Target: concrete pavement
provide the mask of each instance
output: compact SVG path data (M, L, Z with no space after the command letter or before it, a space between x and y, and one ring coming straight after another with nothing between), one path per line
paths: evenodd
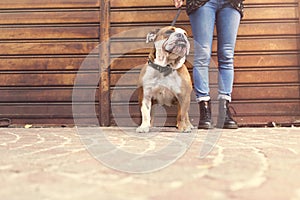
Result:
M128 173L106 166L87 149L86 141L81 139L76 128L35 128L31 129L15 128L2 128L0 132L0 196L2 200L144 200L161 200L165 199L180 200L197 200L201 199L208 200L300 200L300 128L242 128L235 130L222 130L220 137L213 146L212 151L206 156L200 159L200 151L207 138L207 134L214 134L221 130L210 131L194 130L194 137L190 146L187 146L186 152L175 161L149 173ZM177 130L171 128L161 129L151 137L147 138L147 144L134 135L123 134L119 128L104 128L108 140L120 149L135 153L148 151L152 152L164 148L166 144L173 140ZM133 128L126 128L126 132L134 132ZM169 156L164 154L164 162ZM107 148L101 142L100 147ZM119 160L123 157L116 157L115 160Z

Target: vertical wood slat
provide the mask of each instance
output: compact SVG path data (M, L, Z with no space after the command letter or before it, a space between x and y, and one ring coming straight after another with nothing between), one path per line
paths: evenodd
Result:
M298 18L299 22L297 27L298 29L298 33L297 31L298 36L298 40L297 44L298 48L298 51L300 51L300 0L298 0ZM300 56L298 56L298 65L300 65ZM299 83L300 81L300 73L299 71L298 75ZM299 95L300 93L300 85L299 87ZM296 121L300 122L300 118ZM300 100L299 101L299 109L300 107ZM299 67L300 69L300 66L298 66ZM300 94L299 97L300 98Z
M99 102L100 126L109 126L110 124L110 68L110 41L109 43L110 37L110 0L101 0L101 11L100 17L101 15L100 23L101 21L100 28L100 64L100 74L99 91L100 93L99 98Z

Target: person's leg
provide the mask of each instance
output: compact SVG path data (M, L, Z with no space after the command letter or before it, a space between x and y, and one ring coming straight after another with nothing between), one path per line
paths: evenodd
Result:
M226 0L223 1L227 2L223 6L218 12L216 21L218 42L218 60L219 74L218 78L219 84L219 99L225 99L231 101L231 96L233 84L234 74L234 53L237 35L241 17L239 12L232 7L230 3Z
M233 86L234 72L234 53L238 29L240 22L240 13L231 6L228 0L224 0L225 3L222 8L218 11L217 16L216 22L217 26L218 46L218 56L219 74L218 78L219 84L219 97L218 95L219 103L219 113L217 125L218 128L238 128L237 124L232 118L229 109L229 105L228 105L231 100L231 95Z
M215 24L215 19L217 7L217 0L211 0L197 10L189 16L191 24L194 40L194 50L195 52L194 57L193 76L194 84L194 88L196 95L196 99L199 105L200 115L199 123L197 128L204 129L208 129L213 128L213 124L211 116L211 110L209 82L209 68L211 57L212 45L214 28Z

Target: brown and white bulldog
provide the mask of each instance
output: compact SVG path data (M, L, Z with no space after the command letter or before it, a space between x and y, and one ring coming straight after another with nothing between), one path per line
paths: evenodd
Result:
M139 94L139 100L141 108L142 118L142 123L136 130L136 132L144 133L149 132L151 125L151 108L153 101L157 101L158 104L170 106L177 104L178 106L177 123L177 128L182 132L190 132L193 126L190 122L188 113L190 104L190 98L192 90L192 84L190 75L185 64L187 54L188 55L190 47L186 32L183 29L169 26L148 34L146 42L154 42L154 49L150 52L148 61L142 69L140 73L138 85L140 89Z

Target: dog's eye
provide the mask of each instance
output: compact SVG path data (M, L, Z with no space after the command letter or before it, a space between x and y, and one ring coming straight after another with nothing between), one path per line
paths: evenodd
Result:
M169 30L165 32L166 35L170 35L176 31L173 30Z

